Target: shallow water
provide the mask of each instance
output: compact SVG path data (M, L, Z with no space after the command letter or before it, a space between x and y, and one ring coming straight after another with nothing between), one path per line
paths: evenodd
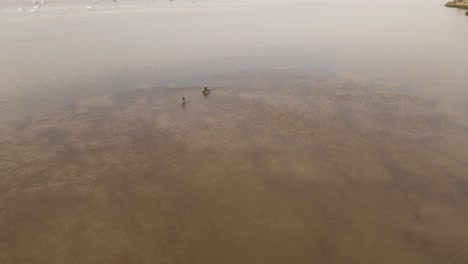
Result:
M467 41L465 12L444 8L438 1L393 2L383 5L372 1L275 1L181 1L171 2L151 1L148 9L143 2L94 3L94 10L84 8L90 2L60 4L51 1L37 12L18 12L16 5L3 4L0 13L0 102L0 263L420 263L467 263L468 130L465 69L468 55L455 47ZM212 93L203 97L200 87L210 85Z
M210 76L242 71L254 71L270 69L328 73L398 86L407 92L438 100L453 114L466 115L466 67L468 57L459 44L468 42L467 20L462 11L443 7L438 1L393 1L384 5L373 1L279 1L174 1L150 1L150 8L144 8L145 2L121 1L117 3L70 2L51 1L37 12L18 12L16 4L5 3L0 14L0 46L1 69L0 74L0 116L6 117L18 114L28 114L35 108L46 105L60 106L64 100L72 100L104 91L161 86L210 85ZM90 3L96 8L90 11L84 7ZM66 13L57 13L62 8Z
M43 118L26 120L3 130L0 144L2 179L0 250L4 263L96 262L103 263L151 263L155 261L187 263L259 263L419 263L462 262L468 259L466 248L468 233L466 227L468 195L468 164L449 155L438 146L453 128L445 115L437 110L431 102L390 89L381 89L334 76L320 75L278 74L257 74L235 75L232 80L215 87L208 96L202 96L199 87L153 88L86 100ZM185 105L172 103L172 98L189 97ZM239 78L252 85L239 88ZM277 88L294 83L289 89Z

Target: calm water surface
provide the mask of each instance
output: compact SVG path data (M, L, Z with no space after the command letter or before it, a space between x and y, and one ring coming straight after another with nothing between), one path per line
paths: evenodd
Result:
M150 1L150 8L145 8L146 2L121 1L117 3L85 1L57 1L51 1L37 12L31 12L29 2L23 4L27 11L18 11L19 2L3 2L0 17L0 115L2 119L10 119L41 110L52 109L79 98L112 91L157 86L210 85L210 77L241 71L281 70L328 73L399 87L405 92L436 100L447 111L465 122L468 80L466 76L468 53L464 52L462 43L468 43L468 19L461 10L444 8L441 1L398 1L386 2L366 1L279 0L267 1L217 1L209 0L168 2L164 1ZM86 5L93 5L95 9L87 10ZM62 9L66 12L58 13Z
M468 123L467 68L468 19L464 11L445 8L440 1L246 0L148 1L125 1L52 1L32 13L30 2L19 12L20 2L0 2L0 255L0 263L266 263L468 263ZM199 88L205 84L213 88L210 95L202 96ZM182 97L188 97L187 104L179 104Z

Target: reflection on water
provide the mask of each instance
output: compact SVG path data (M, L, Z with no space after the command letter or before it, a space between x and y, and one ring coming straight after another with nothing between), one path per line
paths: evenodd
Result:
M86 100L42 118L33 118L4 129L0 141L1 171L5 172L1 184L0 250L4 263L49 263L52 259L67 264L89 260L99 263L118 263L128 259L136 263L172 262L185 263L255 262L275 263L463 263L467 261L468 232L466 228L468 192L468 164L449 155L437 145L460 128L452 126L445 115L430 102L414 96L403 95L396 90L381 88L332 76L277 73L273 74L254 74L234 75L213 88L208 99L200 93L200 87L152 88ZM181 97L187 97L186 106L180 106ZM458 143L466 143L466 136Z
M468 22L462 11L444 8L438 1L394 1L384 4L374 1L303 0L247 1L150 1L150 7L145 9L146 1L117 3L88 1L50 2L36 12L19 12L16 3L5 4L0 12L0 181L0 263L107 263L337 263L464 263L468 261L466 220L468 197L468 113L465 76L468 54L457 50L461 43L468 43L468 34L461 34ZM200 93L203 86L212 88L210 96ZM93 10L84 8L93 2Z
M462 11L444 8L438 1L393 1L384 5L373 1L212 1L181 1L153 1L149 8L143 8L145 1L140 2L96 3L93 10L86 10L87 3L71 1L64 5L57 1L52 1L36 13L18 12L15 4L5 4L0 17L4 23L0 23L0 57L2 61L0 75L0 112L2 117L21 112L28 113L43 105L60 105L63 101L115 89L127 89L159 86L205 84L211 75L247 70L281 69L332 73L376 82L408 87L413 94L439 99L449 111L466 113L466 109L462 109L466 99L464 89L468 86L464 68L468 55L457 48L468 41L468 34L461 34L468 22ZM60 9L66 9L66 13L56 13Z

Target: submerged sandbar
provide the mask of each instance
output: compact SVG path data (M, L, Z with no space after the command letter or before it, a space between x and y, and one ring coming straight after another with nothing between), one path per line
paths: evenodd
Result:
M378 88L365 83L324 75L264 74L248 74L215 82L209 96L203 96L199 87L152 88L79 102L47 116L33 117L3 128L0 143L1 196L0 201L0 248L2 263L82 263L349 263L397 263L460 262L467 261L468 230L466 226L468 197L467 164L439 148L452 128L449 118L432 103L420 98L402 94L398 90ZM188 99L184 107L180 100L184 95Z

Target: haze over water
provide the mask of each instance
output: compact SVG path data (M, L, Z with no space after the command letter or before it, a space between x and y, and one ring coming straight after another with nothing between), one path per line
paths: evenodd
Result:
M21 112L32 105L60 104L61 100L84 96L104 90L142 88L155 86L205 84L210 76L241 71L253 71L275 69L329 73L399 86L406 91L442 101L459 110L464 106L467 83L465 67L468 56L461 48L468 39L465 14L460 10L443 8L439 1L393 1L389 2L367 1L209 1L150 1L150 8L145 8L146 1L128 1L91 3L96 9L86 10L87 1L67 1L65 6L58 0L52 1L35 13L29 12L29 2L23 5L28 9L19 13L16 4L3 4L1 15L0 57L2 62L0 76L2 117ZM66 13L57 13L62 8Z
M468 92L468 54L463 49L468 40L468 18L463 10L445 8L440 1L251 0L148 1L107 2L50 0L34 13L30 2L0 2L0 263L394 263L464 263L468 261ZM202 95L201 87L210 86L211 94Z

